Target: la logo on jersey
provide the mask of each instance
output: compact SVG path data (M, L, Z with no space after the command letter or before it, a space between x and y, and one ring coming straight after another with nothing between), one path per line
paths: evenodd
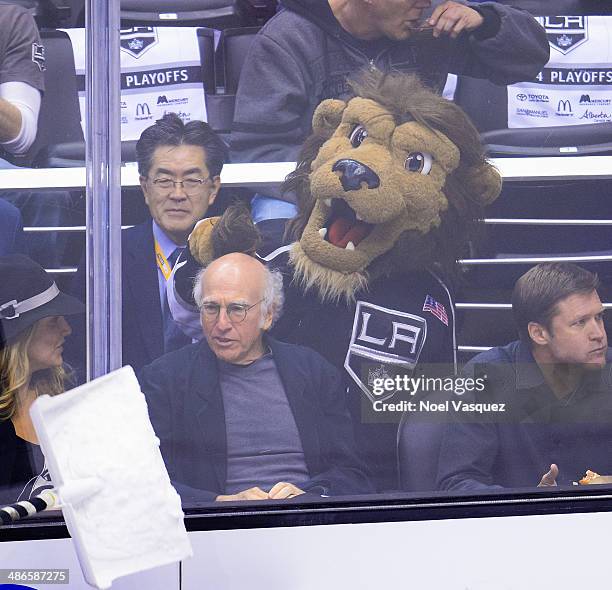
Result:
M427 334L427 322L425 318L404 312L389 309L369 303L358 301L355 312L351 339L345 360L344 367L355 382L371 401L383 401L393 396L396 392L392 391L377 395L373 394L373 379L381 377L390 376L401 372L405 374L414 370L424 345Z
M563 54L566 54L580 46L588 40L588 20L583 16L549 16L547 17L538 17L539 21L545 29L550 46Z

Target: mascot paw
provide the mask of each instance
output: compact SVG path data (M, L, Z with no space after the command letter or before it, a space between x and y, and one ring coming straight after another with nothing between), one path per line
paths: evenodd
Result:
M192 255L200 265L205 266L211 262L214 258L213 242L212 237L213 229L221 217L213 217L200 220L193 229L189 237L189 248Z

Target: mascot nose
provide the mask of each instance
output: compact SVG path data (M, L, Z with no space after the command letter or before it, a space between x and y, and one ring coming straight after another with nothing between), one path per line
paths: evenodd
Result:
M351 159L341 159L334 164L332 168L333 172L341 172L340 180L344 191L359 190L365 181L368 189L372 189L377 188L380 184L380 180L377 174L367 166L358 161Z

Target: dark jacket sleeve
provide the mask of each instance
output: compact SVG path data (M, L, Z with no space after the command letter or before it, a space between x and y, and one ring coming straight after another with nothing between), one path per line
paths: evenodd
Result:
M230 143L232 161L237 163L297 161L303 140L310 132L310 118L306 116L310 95L312 91L309 74L290 51L262 31L253 41L248 56L242 69L236 100ZM260 188L260 193L277 198L294 202L295 196L283 195L278 187L269 186Z
M138 377L141 388L146 398L150 419L154 430L160 441L160 448L168 473L173 485L181 497L183 504L200 501L205 502L214 502L219 492L196 489L179 481L176 466L177 459L173 433L173 418L177 410L173 406L176 401L174 397L172 371L162 362L158 360L142 369Z
M549 46L545 31L533 16L524 11L494 2L484 2L470 5L484 14L493 10L500 22L495 34L484 38L476 32L472 34L462 36L457 40L458 46L454 52L450 66L450 72L478 78L484 78L498 85L505 85L523 81L533 80L549 60Z
M456 491L470 491L499 489L504 487L495 483L493 474L494 466L499 450L499 441L496 423L491 423L470 421L464 422L458 420L448 424L443 435L440 451L438 467L437 487L441 490ZM469 378L475 378L475 366L471 361L463 368L462 375ZM467 393L463 398L467 401L476 401Z
M438 489L452 491L471 491L493 489L500 489L503 487L493 482L492 469L498 449L498 440L495 424L485 423L454 423L447 425L442 441L440 453L437 483Z
M323 495L339 495L373 493L374 489L363 465L357 456L352 424L346 403L346 393L340 373L330 364L313 351L313 373L319 393L321 414L318 426L321 449L321 472L315 475L304 487L306 492L314 492Z
M304 128L304 114L307 108L309 92L309 75L286 47L282 46L263 31L254 39L242 70L237 94L231 140L232 162L259 162L296 161L303 138L310 132L310 121L308 121L308 128Z

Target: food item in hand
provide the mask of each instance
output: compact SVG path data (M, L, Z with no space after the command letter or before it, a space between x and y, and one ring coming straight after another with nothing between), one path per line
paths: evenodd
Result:
M597 473L590 470L587 470L585 475L586 476L579 480L580 485L606 484L612 484L612 476L602 476Z
M590 470L587 470L585 476L581 479L579 480L579 484L582 485L588 485L592 483L595 478L601 477L597 473Z

